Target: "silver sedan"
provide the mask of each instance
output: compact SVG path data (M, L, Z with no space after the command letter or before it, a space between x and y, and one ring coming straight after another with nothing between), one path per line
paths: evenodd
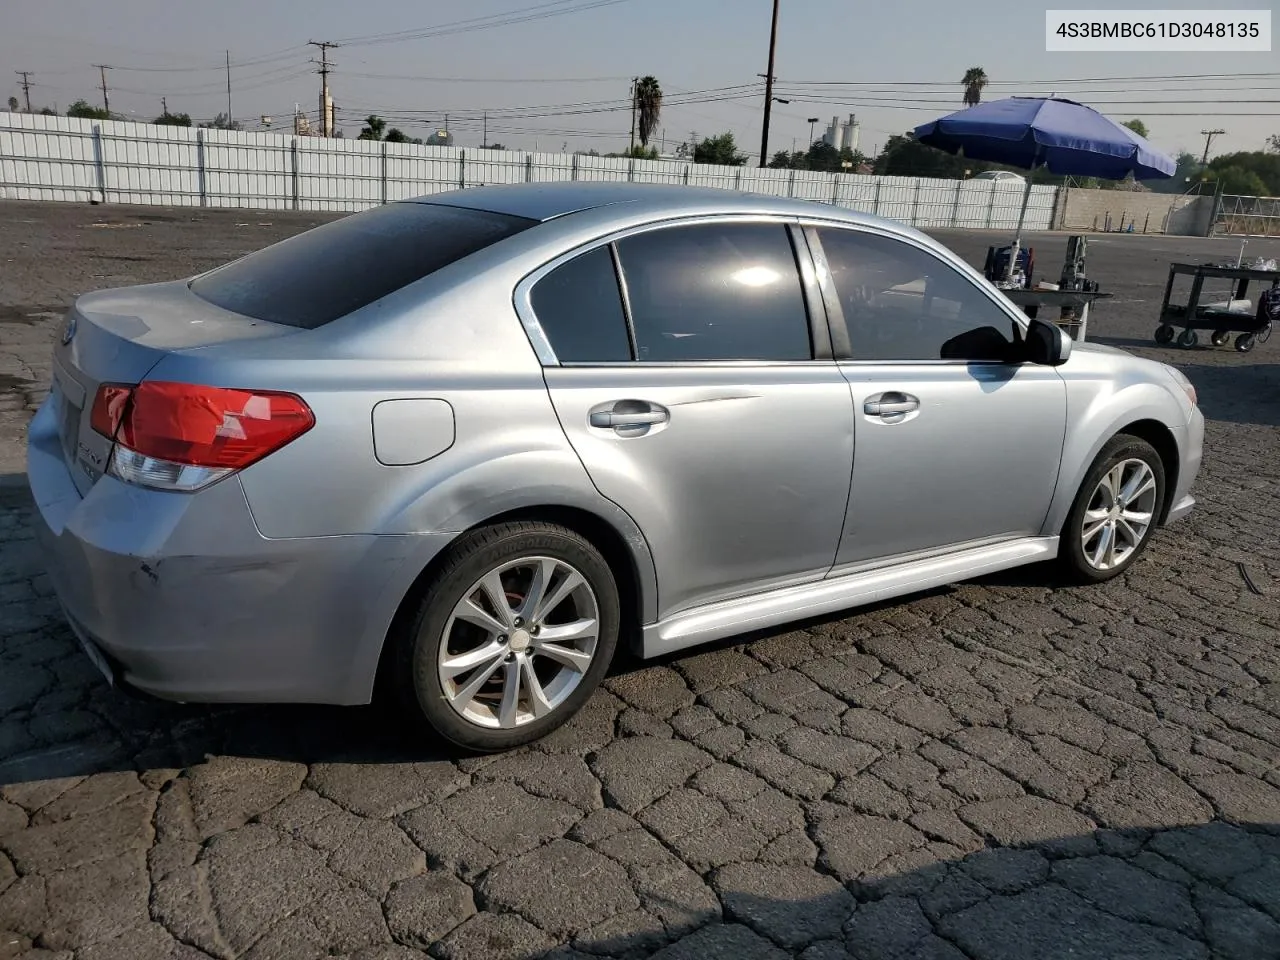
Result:
M187 280L92 293L76 301L55 350L53 389L29 428L29 475L51 578L85 651L114 683L171 700L363 703L384 688L442 736L475 750L500 750L541 737L573 715L601 680L621 643L648 657L1054 557L1077 579L1102 582L1136 561L1157 527L1190 511L1204 428L1192 385L1174 368L1066 337L1055 325L1029 319L950 251L913 229L824 205L684 187L573 183L479 188L387 205L328 224Z

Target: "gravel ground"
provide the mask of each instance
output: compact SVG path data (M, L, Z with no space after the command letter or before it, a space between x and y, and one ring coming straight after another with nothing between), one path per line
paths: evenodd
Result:
M1235 256L1236 242L1110 235L1093 240L1089 273L1117 296L1095 312L1089 337L1179 364L1196 383L1209 424L1196 512L1159 536L1132 572L1100 588L1057 588L1042 570L1025 570L652 664L622 663L579 717L536 747L478 760L405 739L376 708L218 708L141 703L108 689L64 628L33 549L21 450L26 421L47 387L51 339L69 299L92 288L180 277L324 220L324 216L0 203L0 958L397 958L657 956L667 959L802 957L811 960L1280 957L1280 515L1280 339L1243 356L1229 349L1162 350L1150 342L1168 261ZM977 264L995 235L943 233L939 237ZM1035 237L1040 264L1060 263L1066 238ZM1248 255L1280 256L1280 242L1252 241Z

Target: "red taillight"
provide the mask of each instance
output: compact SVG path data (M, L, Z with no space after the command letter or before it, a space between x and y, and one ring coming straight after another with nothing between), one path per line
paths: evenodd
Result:
M244 468L274 452L310 429L316 423L312 412L301 398L287 393L231 389L179 383L146 381L133 389L119 408L112 408L110 399L102 400L105 387L100 389L92 420L98 429L98 406L104 406L103 426L111 426L110 409L124 409L116 422L115 440L123 447L143 456L178 464L235 470Z
M133 387L116 384L102 384L98 389L91 412L91 426L98 433L110 439L114 439L124 416L126 406L133 391Z

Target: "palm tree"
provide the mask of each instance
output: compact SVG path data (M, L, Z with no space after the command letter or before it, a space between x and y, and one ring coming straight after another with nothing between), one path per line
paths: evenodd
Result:
M379 141L383 139L384 134L386 127L385 121L376 115L371 114L366 119L366 126L363 127L357 139Z
M961 82L964 87L963 101L966 107L977 106L981 101L982 91L988 83L988 79L982 67L972 67L966 71Z
M646 147L652 134L657 128L660 118L663 96L659 83L654 76L645 76L637 82L635 89L636 108L638 113L639 137L641 144Z

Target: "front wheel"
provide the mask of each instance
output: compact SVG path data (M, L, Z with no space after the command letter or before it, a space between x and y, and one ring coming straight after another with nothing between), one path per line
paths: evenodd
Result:
M620 624L619 599L615 578L603 556L590 542L567 528L545 523L516 522L478 529L458 542L424 591L413 625L395 641L395 679L403 704L418 711L436 732L460 746L477 751L500 751L539 739L573 717L602 679L616 649Z
M1163 345L1172 342L1175 336L1175 330L1173 326L1166 324L1162 324L1157 327L1154 337L1157 344Z
M1134 436L1118 435L1105 445L1084 479L1061 535L1059 560L1073 578L1083 582L1102 582L1122 574L1144 551L1155 528L1165 493L1165 471L1159 455L1149 443Z
M1178 336L1177 341L1178 345L1185 348L1190 348L1198 345L1198 335L1196 331L1191 329L1184 329L1182 333Z
M1251 334L1245 333L1237 337L1235 343L1235 349L1239 352L1246 353L1252 350L1255 344L1255 337Z

